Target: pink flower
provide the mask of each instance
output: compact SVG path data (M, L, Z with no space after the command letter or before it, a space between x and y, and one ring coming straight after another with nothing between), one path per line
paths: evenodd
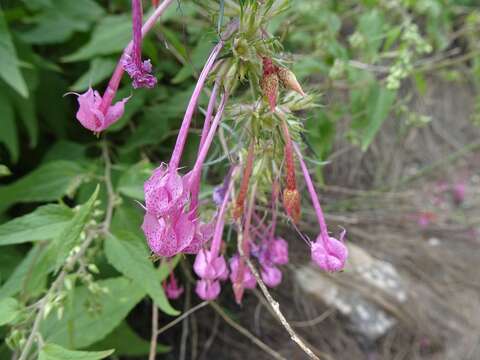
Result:
M200 250L195 259L194 265L193 267L196 274L201 278L205 280L218 280L216 279L226 280L228 277L228 269L224 257L220 255L221 256L212 257L212 252L208 250Z
M194 237L192 241L182 252L188 254L197 254L212 237L213 236L214 224L210 222L210 223L197 222L195 229Z
M344 268L346 260L348 256L348 249L342 241L346 232L345 230L341 233L339 241L333 237L329 237L326 243L320 234L316 241L311 244L311 251L312 259L320 268L329 272L334 272L342 270Z
M177 299L181 296L184 291L183 287L182 286L178 286L175 277L171 271L170 276L168 283L164 284L163 286L166 294L168 298L173 300Z
M77 94L79 107L76 116L80 123L86 128L94 132L100 132L104 130L119 119L124 114L124 105L130 98L125 98L108 107L105 113L101 110L102 98L98 91L94 90L90 87L84 94Z
M219 296L221 288L220 285L219 281L203 280L198 280L196 285L196 289L195 290L198 296L203 300L208 300L206 301L214 300Z
M269 256L271 261L275 264L279 265L283 265L287 264L289 260L288 255L288 243L282 238L278 237L270 241L268 245Z
M187 203L189 195L189 191L187 182L188 178L180 176L175 170L171 170L164 164L162 164L156 168L151 176L144 184L145 201L147 211L158 216L164 216L181 208Z
M142 29L142 21L143 13L141 0L132 0L132 35L133 41L131 53L126 52L121 60L123 67L133 80L133 88L139 88L144 87L151 88L156 85L157 79L151 75L152 66L149 59L142 62L141 57Z
M461 204L465 200L466 188L466 183L463 181L459 181L455 183L454 183L452 187L452 191L454 200L456 204Z
M182 213L177 213L167 217L159 217L147 211L144 217L142 228L145 234L150 249L158 256L169 257L173 256L183 251L186 247L190 245L194 237L195 227L194 223L189 218L188 214Z
M339 240L329 236L322 209L311 178L302 155L297 145L294 143L294 148L298 156L298 157L309 193L315 210L320 229L320 233L314 243L311 243L311 256L313 261L322 269L331 272L335 272L343 269L348 255L348 250L343 241L346 231L344 230L341 234Z
M273 266L262 266L261 271L261 275L262 279L267 286L272 287L272 288L277 286L281 283L282 279L282 273L277 267Z
M235 254L229 261L231 271L230 278L231 282L234 283L240 281L246 289L252 289L256 287L256 280L254 276L250 270L247 266L242 266L240 269L240 258L238 254Z

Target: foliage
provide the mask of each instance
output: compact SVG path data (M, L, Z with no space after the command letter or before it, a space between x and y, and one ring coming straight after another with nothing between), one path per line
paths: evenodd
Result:
M128 0L105 1L25 0L6 2L0 10L0 111L2 118L0 126L0 247L8 259L0 262L0 326L6 330L0 333L9 347L0 349L1 356L23 349L33 326L38 305L45 305L39 326L38 359L101 359L109 356L113 347L118 355L146 355L149 347L132 330L125 320L130 311L147 296L166 314L173 316L179 313L165 295L162 283L172 269L166 266L153 266L140 228L142 210L135 200L144 201L142 187L154 167L170 156L176 134L198 72L218 36L217 30L250 1L181 1L170 7L143 44L143 51L152 61L159 83L153 92L145 89L132 90L126 78L117 98L134 95L127 104L124 116L97 139L75 120L76 102L70 92L83 92L91 85L104 85L125 45L131 38L130 8ZM479 29L480 10L472 0L408 0L318 1L293 1L268 22L267 31L277 36L277 40L267 46L295 54L283 60L292 68L305 89L323 107L311 106L302 113L305 129L314 163L329 161L335 138L344 137L359 151L367 151L385 120L396 119L402 127L423 126L429 119L408 110L408 99L425 93L429 72L448 74L446 69L457 62L469 60L468 75L477 87L480 83ZM221 182L217 175L221 160L218 143L209 160L208 183L212 186ZM256 48L251 35L246 32L242 42L233 50L238 57L251 57ZM198 144L198 136L190 136L183 166L192 166ZM223 124L233 143L245 119ZM133 344L127 349L118 338ZM168 351L167 347L159 345L158 352ZM206 99L201 97L201 106L206 107Z

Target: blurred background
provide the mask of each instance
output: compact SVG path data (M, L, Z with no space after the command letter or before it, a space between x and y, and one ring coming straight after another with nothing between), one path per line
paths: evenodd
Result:
M480 235L480 41L480 4L475 0L307 0L290 2L288 10L273 20L268 29L283 42L285 55L306 92L318 95L319 108L303 113L308 149L330 228L346 227L350 256L345 272L332 277L311 267L304 244L295 232L285 226L282 236L289 241L291 259L282 284L272 292L293 327L322 359L480 359L480 282L478 274ZM87 202L104 170L100 143L107 140L112 151L112 176L120 201L111 226L131 229L143 238L140 228L142 213L134 200L143 200L142 183L157 164L168 159L196 78L215 40L219 1L177 0L143 43L144 54L151 59L159 83L154 91L132 90L126 77L117 97L133 95L121 120L97 138L75 120L76 96L91 87L103 90L131 33L129 0L1 0L0 23L0 305L0 359L16 358L11 348L21 344L32 324L29 308L50 283L52 274L38 270L31 263L43 249L47 224L24 217L50 201L71 207ZM210 307L202 308L159 336L159 359L271 359L270 355L252 343L254 336L288 359L302 359L306 357L288 338L257 291L247 294L242 307L236 306L229 288L221 294L222 313ZM127 304L89 295L80 289L81 304L73 311L61 298L53 308L83 326L74 348L92 350L117 349L111 359L146 359L149 351L151 301L141 294ZM86 256L97 269L83 283L85 288L119 274L107 262L101 245L96 244ZM48 319L43 333L61 345L72 345L68 340L68 323ZM199 301L189 288L182 298L171 303L178 309L188 310ZM316 226L312 209L304 205L301 228L314 235ZM195 159L199 136L188 138L186 166ZM14 299L18 319L5 320L7 299ZM66 221L72 215L56 211L43 217ZM87 321L81 317L97 305L101 316ZM212 186L221 181L213 170L207 181ZM200 133L202 116L194 117L194 126ZM173 318L161 313L160 322L167 324ZM143 1L146 11L151 11L151 1ZM107 198L102 188L99 200Z

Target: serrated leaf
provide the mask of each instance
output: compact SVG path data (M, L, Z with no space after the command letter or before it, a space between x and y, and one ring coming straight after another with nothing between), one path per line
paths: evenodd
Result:
M48 343L42 347L40 351L38 360L98 360L103 359L111 355L114 351L113 349L109 350L99 351L94 352L86 351L79 351L69 350L62 347L56 344Z
M150 348L150 342L143 339L135 333L124 320L117 328L104 339L92 345L88 350L97 350L107 348L115 348L115 354L119 356L140 356L149 354ZM157 354L170 351L170 347L161 344L157 344Z
M96 282L100 287L108 289L108 293L91 294L88 289L84 286L75 289L72 299L73 304L71 304L65 308L64 316L59 320L55 314L50 314L41 325L41 333L46 341L73 348L85 348L92 344L101 340L115 329L134 307L145 295L145 291L134 282L123 277L101 280ZM94 300L98 311L88 311L87 305Z
M86 73L85 73L70 87L74 91L83 91L87 90L90 86L94 86L104 80L108 78L112 73L116 65L116 61L111 59L96 58L91 61L90 66Z
M0 246L10 245L14 244L51 239L59 235L73 217L73 213L71 209L65 206L53 204L38 207L34 212L14 219L4 224L0 225Z
M68 62L85 60L102 55L106 55L121 52L124 48L131 38L131 26L130 19L125 15L113 15L104 17L97 27L95 29L89 42L73 53L63 58L63 61Z
M0 187L0 211L5 209L15 203L20 203L40 201L51 201L59 199L66 194L71 195L79 184L86 178L86 170L78 163L66 161L57 161L51 162L41 166L19 180L11 184Z
M0 72L0 76L14 89L22 96L26 98L29 94L27 86L20 69L20 63L17 57L17 54L14 46L12 40L4 15L3 11L0 7L0 57L1 61Z
M18 315L19 309L19 304L17 300L9 297L10 298L6 298L0 299L0 326L10 323L14 321Z
M144 241L130 233L122 232L107 237L105 241L105 253L110 264L120 272L136 282L149 294L160 309L170 315L177 315L180 313L172 307L169 303L157 274L153 265L149 258L150 255Z

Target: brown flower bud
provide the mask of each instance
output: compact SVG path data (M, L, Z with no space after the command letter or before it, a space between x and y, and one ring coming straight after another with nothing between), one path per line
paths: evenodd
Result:
M294 73L288 69L284 67L282 67L278 69L278 77L283 86L286 88L296 92L302 95L303 96L305 96L305 94Z

